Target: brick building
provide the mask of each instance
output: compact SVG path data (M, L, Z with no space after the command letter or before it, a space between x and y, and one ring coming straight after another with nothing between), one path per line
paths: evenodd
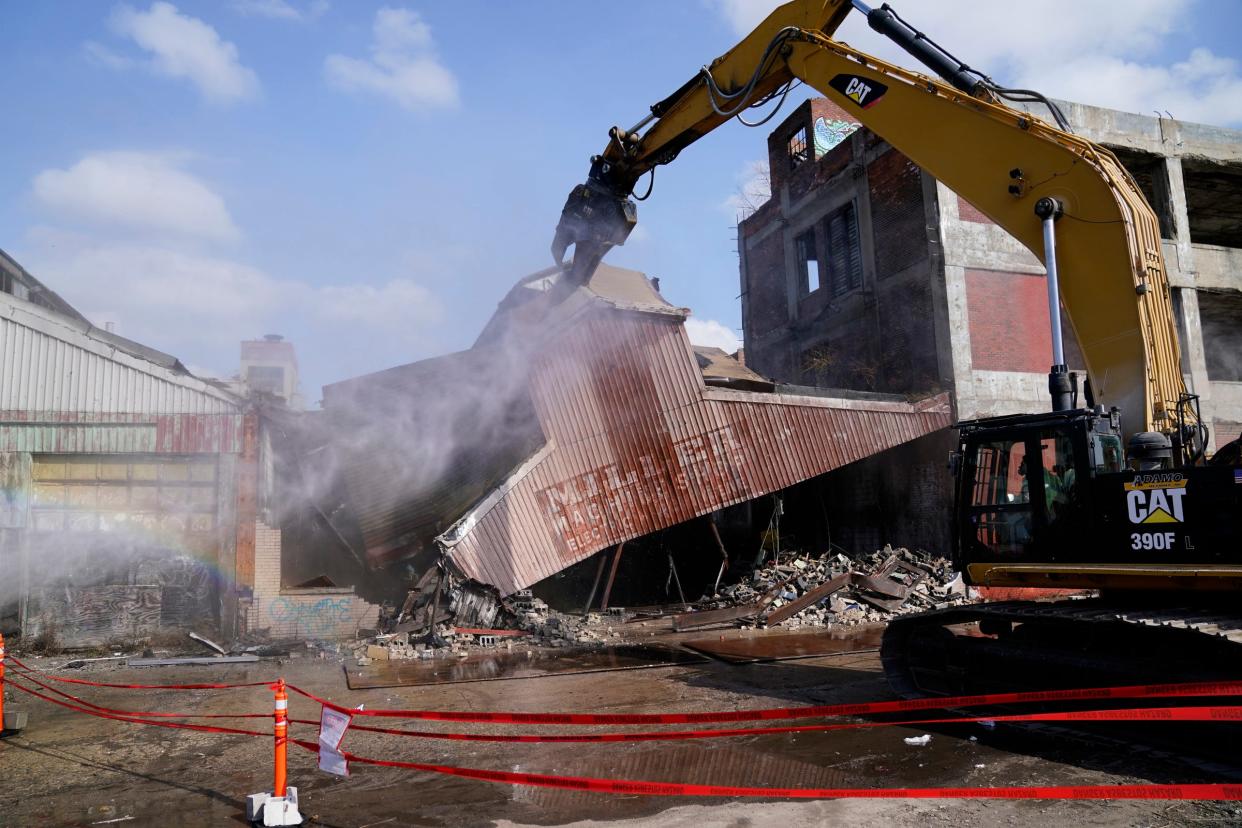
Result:
M825 98L800 105L768 138L772 197L738 225L744 342L748 367L779 382L907 394L952 391L957 416L961 419L1047 409L1046 377L1051 351L1044 269L1034 255L965 201ZM1134 175L1159 216L1189 390L1200 395L1215 447L1238 436L1242 421L1242 132L1067 103L1061 104L1076 132L1111 148ZM829 475L838 524L860 548L884 541L946 547L950 485L943 458L954 443L951 431L926 437ZM1081 354L1066 323L1066 351L1070 369L1083 369Z

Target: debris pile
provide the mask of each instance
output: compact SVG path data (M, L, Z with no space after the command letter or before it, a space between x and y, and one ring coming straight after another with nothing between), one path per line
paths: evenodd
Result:
M857 559L838 554L789 553L697 602L636 614L640 618L671 617L674 632L728 623L797 629L806 626L849 626L883 621L891 616L960 604L972 600L967 587L949 560L922 551L888 547ZM622 624L633 614L619 608L585 614L557 612L526 589L502 598L495 591L470 582L425 584L414 590L399 612L386 612L379 634L355 645L351 655L360 667L386 661L441 658L454 659L489 649L594 647L620 643Z
M817 558L797 553L760 569L695 606L697 611L674 616L674 629L687 629L729 622L751 623L792 628L809 625L853 625L882 621L892 616L963 603L969 600L967 586L948 560L925 552L887 546L861 559L826 553Z
M624 618L617 614L590 613L585 616L558 612L527 590L521 590L500 601L488 616L498 625L494 628L457 627L452 623L437 623L433 635L421 634L401 627L412 627L408 622L396 623L396 631L378 634L353 646L352 657L359 666L368 666L378 662L416 659L465 658L473 653L499 649L511 650L518 646L547 648L588 647L616 643L622 634L615 628ZM467 584L465 591L452 588L452 606L460 606L469 602L459 596L472 594ZM460 612L451 621L462 623Z

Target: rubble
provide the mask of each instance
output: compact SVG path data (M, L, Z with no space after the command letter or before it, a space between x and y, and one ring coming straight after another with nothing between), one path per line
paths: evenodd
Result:
M738 621L796 629L803 626L852 625L880 622L897 615L960 604L970 600L963 578L947 559L926 552L888 546L856 560L843 554L825 553L817 557L791 552L695 605L696 611L674 617L674 629L688 629L715 623Z
M697 601L679 605L671 618L674 632L722 624L776 626L788 629L815 626L850 626L880 622L892 616L958 604L971 600L963 580L947 559L918 550L887 547L856 559L837 553L812 554L789 552ZM615 644L622 635L619 626L636 613L616 606L600 612L560 613L525 588L503 598L492 589L472 582L434 581L426 577L410 593L398 612L391 606L381 619L381 633L356 641L350 654L360 667L386 661L464 657L473 652L515 648L591 648Z

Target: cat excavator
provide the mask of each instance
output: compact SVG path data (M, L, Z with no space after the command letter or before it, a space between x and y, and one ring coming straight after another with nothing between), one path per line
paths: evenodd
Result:
M775 9L750 35L691 77L630 129L611 128L604 152L592 158L587 182L571 190L551 247L568 285L585 283L609 248L623 243L636 223L635 186L712 130L774 100L779 104L798 81L814 88L1013 235L1045 264L1052 346L1048 379L1050 411L957 422L958 445L948 464L954 477L953 558L969 585L1090 591L1091 599L981 603L895 618L886 629L881 655L888 679L898 693L915 696L1242 677L1242 536L1242 470L1236 441L1207 458L1208 433L1195 395L1187 392L1157 218L1133 178L1110 150L1074 134L1056 104L1034 91L1006 88L953 56L886 5L872 9L859 0L795 0ZM832 37L847 15L855 13L935 73L932 78L877 59ZM1088 375L1082 389L1066 364L1061 326L1062 306L1080 346Z

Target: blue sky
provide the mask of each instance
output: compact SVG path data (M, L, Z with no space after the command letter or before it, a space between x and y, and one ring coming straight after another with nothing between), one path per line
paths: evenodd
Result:
M548 245L565 196L616 122L628 126L761 19L772 4L755 0L682 0L678 2L346 2L342 0L224 0L168 3L12 2L0 3L0 87L7 113L0 144L0 245L97 323L112 321L117 332L175 354L197 370L226 376L235 370L239 339L280 332L298 346L306 399L317 401L321 384L468 346L514 280L551 263ZM1231 126L1242 126L1241 4L1219 0L1134 0L1124 3L1048 0L1042 4L906 0L897 9L967 60L1003 80L1086 102ZM723 345L740 326L734 230L737 194L765 154L766 131L730 123L658 173L654 197L641 205L639 230L608 260L658 276L668 300L694 309L694 337ZM855 20L841 36L890 60L899 55Z

